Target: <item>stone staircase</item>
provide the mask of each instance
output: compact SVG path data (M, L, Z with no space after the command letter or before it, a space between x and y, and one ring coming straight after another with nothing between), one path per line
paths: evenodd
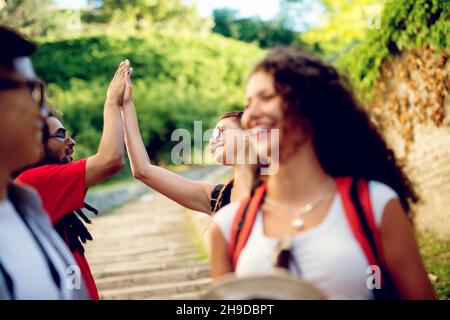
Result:
M207 289L211 282L208 261L201 257L198 246L194 243L188 227L189 211L168 199L156 193L152 192L144 195L134 201L114 210L106 215L95 218L89 229L95 240L86 245L86 254L99 290L101 299L196 299Z

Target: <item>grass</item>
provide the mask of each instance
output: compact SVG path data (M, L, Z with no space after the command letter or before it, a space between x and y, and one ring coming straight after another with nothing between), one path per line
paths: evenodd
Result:
M110 181L106 181L89 189L90 192L93 193L100 191L108 190L123 186L137 182L137 180L132 178L133 177L128 177L123 179Z
M192 211L186 209L186 217L188 232L191 240L197 249L197 255L199 260L204 261L208 261L209 259L209 254L203 239L203 233L199 228L194 221L195 218L192 215Z
M432 282L432 283L440 300L450 300L450 241L441 240L430 234L422 232L418 234L418 241L423 260L429 274L430 273L438 278Z

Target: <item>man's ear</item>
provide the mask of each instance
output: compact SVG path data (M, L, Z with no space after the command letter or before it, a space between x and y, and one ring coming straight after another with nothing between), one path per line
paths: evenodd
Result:
M38 162L41 162L45 157L45 146L43 142L41 145L41 146L39 154L39 158Z

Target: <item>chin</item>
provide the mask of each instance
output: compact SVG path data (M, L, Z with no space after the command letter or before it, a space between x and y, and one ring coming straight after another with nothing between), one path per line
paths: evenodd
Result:
M72 157L70 156L65 156L64 158L60 160L61 165L62 164L66 164L71 162L72 161Z

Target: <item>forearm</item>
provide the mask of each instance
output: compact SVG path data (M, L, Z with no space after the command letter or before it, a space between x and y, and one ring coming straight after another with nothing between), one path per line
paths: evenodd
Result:
M97 153L97 157L104 161L106 165L123 165L124 159L124 134L123 123L120 110L120 105L107 99L104 108L104 123L102 135Z
M125 141L133 175L138 178L143 172L145 167L148 167L151 163L140 133L135 107L133 103L122 106L122 116L124 125L125 137Z
M128 154L132 170L133 176L158 192L185 207L200 212L210 213L210 194L215 185L206 183L190 180L176 174L164 168L151 164L148 154L141 137L134 105L131 103L122 107L122 115L124 123L125 139Z

